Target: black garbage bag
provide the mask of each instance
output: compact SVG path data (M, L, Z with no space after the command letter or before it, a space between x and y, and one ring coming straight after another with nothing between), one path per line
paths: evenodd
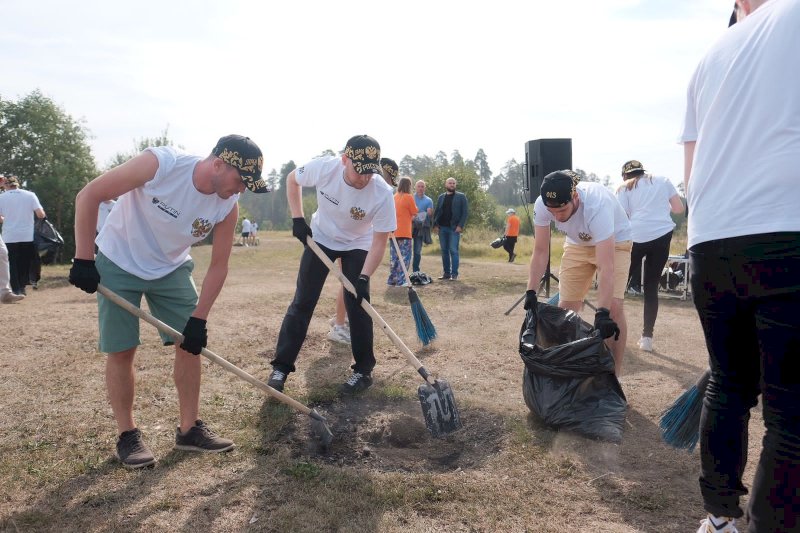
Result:
M582 320L576 313L540 302L535 315L529 310L522 325L519 351L525 366L523 374L523 394L527 407L549 427L575 432L588 437L614 442L621 442L627 404L626 398L614 373L614 360L602 338L594 331L592 326Z
M499 249L500 248L504 245L506 239L505 235L500 237L490 242L490 246L495 249Z
M34 245L42 263L47 265L56 261L64 245L64 239L52 223L46 218L39 219L37 218L34 223Z

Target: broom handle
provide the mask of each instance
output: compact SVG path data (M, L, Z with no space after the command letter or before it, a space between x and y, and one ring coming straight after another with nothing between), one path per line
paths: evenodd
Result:
M312 409L266 384L255 377L207 349L203 348L200 354L246 381L263 390L273 397L305 414L313 417ZM98 292L122 308L154 326L163 333L170 336L179 346L185 337L176 330L123 298L101 284L98 284Z
M406 281L410 289L412 285L409 274L404 263L404 259L400 250L399 245L395 237L393 232L390 237L396 252L404 274Z
M428 383L430 374L412 352L366 299L362 299L361 306L370 316L374 320L379 323L385 333L401 351L408 361ZM341 283L352 295L356 296L356 291L353 285L326 254L322 251L312 237L306 236L306 243L309 247L327 267L330 271L336 275Z

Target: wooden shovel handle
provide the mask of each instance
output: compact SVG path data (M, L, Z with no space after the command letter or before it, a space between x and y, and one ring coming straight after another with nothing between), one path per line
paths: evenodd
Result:
M430 374L412 352L379 314L369 302L364 299L361 303L362 308L379 324L385 333L400 350L409 362L427 382ZM312 237L306 237L306 243L309 247L328 268L339 280L342 284L351 294L356 295L356 291L353 285L326 254L322 251Z
M207 349L203 348L200 354L246 381L268 393L269 395L307 415L312 415L312 410L301 403L277 390ZM101 284L98 284L98 292L127 311L156 327L161 332L169 336L179 345L183 340L183 335L171 327L123 298Z

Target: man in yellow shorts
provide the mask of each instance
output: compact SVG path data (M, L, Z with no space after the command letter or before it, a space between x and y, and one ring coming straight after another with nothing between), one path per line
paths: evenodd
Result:
M554 221L557 228L566 234L559 279L560 307L579 312L597 271L598 275L597 308L593 325L601 333L614 357L616 376L621 375L627 331L623 305L632 245L631 227L627 216L613 193L600 184L592 182L580 182L580 176L571 170L562 170L545 175L534 209L535 243L531 261L524 309L535 309L537 289L549 259L550 223Z

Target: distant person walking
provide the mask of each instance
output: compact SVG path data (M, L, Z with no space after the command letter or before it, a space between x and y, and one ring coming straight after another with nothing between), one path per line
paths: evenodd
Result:
M457 184L456 179L451 177L445 181L445 192L439 195L434 215L433 231L438 231L442 257L443 273L438 279L443 280L457 280L459 276L459 250L460 238L466 224L468 213L468 203L466 195L456 191Z
M412 249L412 221L418 211L411 192L411 179L404 176L398 181L398 189L394 196L397 225L394 235L403 257L398 256L394 246L390 246L390 265L387 286L402 286L406 285L405 271L409 270L411 261Z
M800 0L736 0L737 21L710 48L691 77L681 140L684 144L688 214L688 242L693 299L705 334L711 373L703 404L700 426L700 490L707 515L698 532L736 532L734 520L744 515L739 499L749 492L742 482L748 456L748 438L751 410L761 400L765 433L748 500L748 532L800 532L800 274L800 66Z
M415 185L415 189L414 200L418 211L412 223L413 252L412 269L413 272L420 272L421 264L422 249L424 244L432 244L431 232L433 217L433 202L431 198L425 194L426 188L426 183L422 180L418 180Z
M248 246L248 243L251 232L251 222L246 216L241 223L241 241L243 246Z
M633 244L632 248L629 280L631 289L638 293L642 292L642 261L644 257L645 266L643 290L644 296L644 315L642 335L638 342L639 349L649 352L653 351L653 333L659 305L658 296L658 287L662 273L668 259L672 235L675 224L670 217L670 213L680 214L684 211L684 207L675 187L667 178L645 174L642 163L636 160L632 160L625 163L622 168L623 185L618 190L617 197L631 222Z
M513 263L516 257L515 250L520 228L520 220L516 213L515 209L509 208L506 212L507 217L504 235L503 247L507 252L509 257L508 262Z
M26 296L15 294L10 287L10 278L8 252L7 248L1 236L0 237L0 303L14 303L21 300ZM5 191L5 176L0 174L0 195ZM1 217L0 222L2 222Z
M34 245L34 217L45 218L46 214L34 192L19 189L19 182L17 176L10 176L5 179L6 192L0 195L0 218L3 222L2 237L8 250L10 279L10 286L14 294L21 295L26 295L25 287L30 284L30 272L33 256L36 252Z

